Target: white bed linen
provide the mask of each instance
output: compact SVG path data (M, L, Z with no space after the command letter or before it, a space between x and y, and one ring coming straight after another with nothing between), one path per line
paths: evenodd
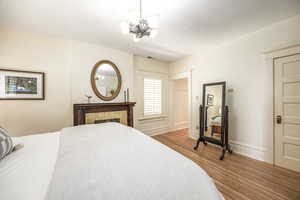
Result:
M13 141L15 145L20 143L25 144L23 148L15 152L13 152L2 160L0 160L0 200L43 200L46 196L48 185L49 185L54 168L59 145L59 135L57 131L56 133L51 133L20 137L14 137Z
M222 122L221 123L222 118L219 116L213 119L212 118L210 124L211 126L214 125L221 126Z
M210 177L200 167L190 160L166 146L134 129L117 123L105 123L103 124L89 125L67 128L61 130L60 139L60 147L51 183L48 190L47 200L153 200L222 200L222 196L219 193Z
M142 193L136 190L144 190L143 193L147 199L156 200L161 199L165 200L177 193L179 197L172 199L188 200L193 199L206 200L205 196L215 196L211 200L216 200L223 199L222 195L216 189L211 179L201 168L191 161L174 151L154 140L143 135L138 131L132 128L132 133L127 137L124 135L120 134L121 140L117 140L116 144L109 144L105 142L99 149L106 152L107 159L114 158L106 161L111 162L110 168L105 169L109 164L102 165L102 169L98 171L97 176L107 180L97 186L98 195L102 197L111 192L115 193L114 198L105 200L114 200L118 199L127 200L138 199L136 198L130 198ZM4 159L0 161L0 200L43 200L47 199L47 193L53 176L60 143L60 132L13 138L14 144L23 143L24 148L14 152ZM113 135L106 132L99 135L99 140L104 139L108 141L114 142ZM126 171L124 167L113 164L114 163L123 164L128 163L132 163ZM112 123L106 123L105 126L111 126L117 129L122 128ZM126 146L122 142L131 142L131 148L121 148ZM124 157L126 154L128 159L120 163L119 157ZM93 164L99 165L103 160L100 160ZM185 193L193 195L186 199ZM141 186L136 185L137 181L141 183ZM123 194L127 193L126 197L117 194ZM136 148L141 150L136 153ZM126 174L129 169L131 174ZM136 162L135 158L139 158L138 162ZM146 188L152 184L151 188ZM135 176L136 173L141 176ZM150 198L159 196L159 198ZM84 181L84 176L81 181ZM182 183L178 182L180 179ZM118 150L123 149L123 151Z

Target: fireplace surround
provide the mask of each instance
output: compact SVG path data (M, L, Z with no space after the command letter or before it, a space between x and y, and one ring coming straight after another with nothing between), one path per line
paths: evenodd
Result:
M86 124L91 124L109 122L107 121L119 122L125 125L133 127L133 106L137 103L133 102L123 102L121 103L100 103L78 104L74 104L73 107L73 116L74 120L73 122L74 126Z

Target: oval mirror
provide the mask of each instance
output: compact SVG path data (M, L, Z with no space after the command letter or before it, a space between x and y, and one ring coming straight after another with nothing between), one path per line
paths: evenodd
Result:
M113 100L113 99L117 97L120 91L121 87L121 76L120 72L115 64L110 61L106 60L104 60L97 63L96 63L92 71L91 76L91 82L94 93L101 99L107 101Z

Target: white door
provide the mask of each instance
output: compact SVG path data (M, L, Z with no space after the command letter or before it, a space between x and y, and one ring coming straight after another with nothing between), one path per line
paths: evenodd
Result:
M275 98L274 96L275 104L275 165L290 169L296 171L300 172L300 54L296 54L291 56L280 58L274 60L274 68Z

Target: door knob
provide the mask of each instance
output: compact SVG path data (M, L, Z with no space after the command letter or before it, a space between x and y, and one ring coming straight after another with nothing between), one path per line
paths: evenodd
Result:
M277 124L281 124L282 122L282 117L279 115L277 115L276 118L276 122Z

